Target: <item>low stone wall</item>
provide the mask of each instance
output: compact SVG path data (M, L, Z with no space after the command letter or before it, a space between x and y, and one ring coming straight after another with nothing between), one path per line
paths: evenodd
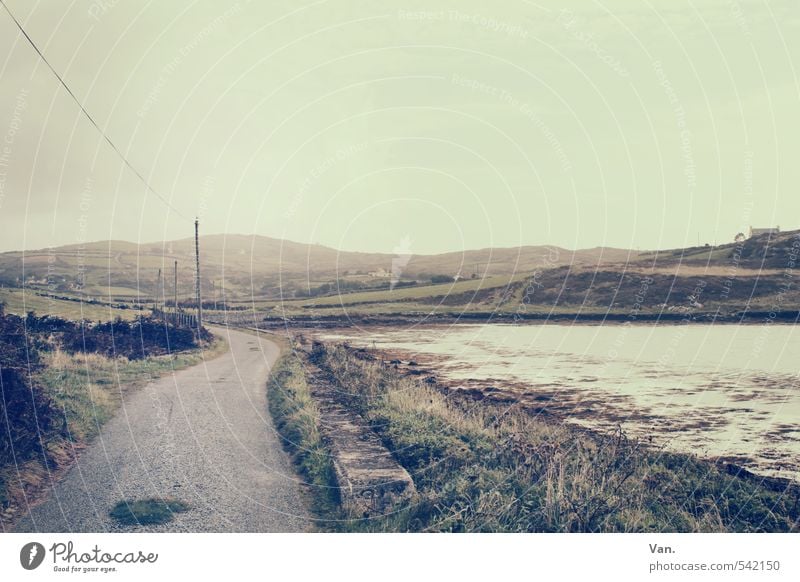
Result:
M343 509L357 517L371 517L382 514L402 500L412 498L416 493L413 481L407 471L399 464L362 417L345 406L340 401L339 392L326 378L324 373L305 356L306 379L320 411L320 428L324 438L331 451Z

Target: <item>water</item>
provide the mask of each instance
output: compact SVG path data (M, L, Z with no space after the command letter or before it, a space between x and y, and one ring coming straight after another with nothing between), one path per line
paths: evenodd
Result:
M515 325L488 324L409 328L388 328L322 333L322 338L382 349L418 361L455 389L495 387L525 403L547 402L547 408L574 423L605 430L621 425L628 433L671 450L697 453L702 456L730 458L758 473L800 479L800 368L798 327L786 325Z

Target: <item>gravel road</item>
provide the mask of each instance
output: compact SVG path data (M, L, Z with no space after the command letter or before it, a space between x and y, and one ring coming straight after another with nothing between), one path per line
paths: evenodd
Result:
M32 509L19 523L14 531L67 532L147 531L192 532L289 532L310 530L311 519L301 496L300 486L269 417L266 400L266 379L280 351L272 341L239 331L220 329L214 331L225 338L231 348L224 355L165 377L127 395L122 407L44 502ZM117 525L107 514L119 500L173 496L191 505L189 512L175 514L173 521L164 525L127 527Z

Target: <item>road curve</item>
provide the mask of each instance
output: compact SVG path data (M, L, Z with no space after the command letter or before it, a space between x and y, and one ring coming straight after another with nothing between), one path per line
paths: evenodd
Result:
M224 355L165 377L126 395L122 407L43 503L31 509L14 531L67 532L148 531L174 532L289 532L310 530L311 519L301 497L300 486L269 417L266 400L266 379L280 351L274 342L240 331L219 329L214 332L224 337L230 348ZM191 505L189 512L175 514L172 522L155 526L120 526L109 517L109 511L119 500L171 496Z

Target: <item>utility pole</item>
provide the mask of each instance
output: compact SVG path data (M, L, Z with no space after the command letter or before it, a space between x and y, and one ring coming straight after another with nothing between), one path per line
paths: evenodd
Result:
M178 263L176 259L174 262L174 289L173 287L174 295L174 323L176 327L178 324L178 304L177 297L178 299L177 284L177 267Z
M202 327L202 310L201 297L200 274L199 238L199 219L196 217L195 224L195 241L196 263L196 287L197 319L198 334Z
M159 308L159 296L161 288L161 282L162 272L160 268L158 270L156 289L154 305L156 310L160 309Z

